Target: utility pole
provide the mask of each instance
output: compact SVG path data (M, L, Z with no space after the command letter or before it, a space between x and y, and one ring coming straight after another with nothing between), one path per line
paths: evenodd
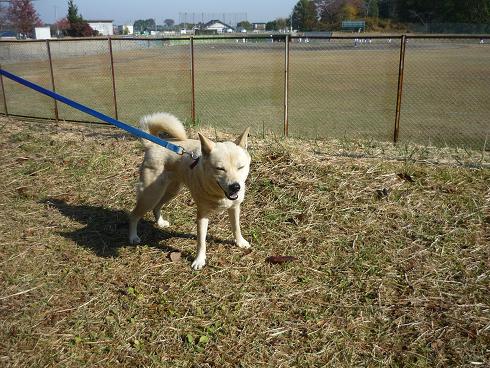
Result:
M52 6L54 7L54 20L56 27L56 37L59 38L59 32L57 18L57 7L56 5Z

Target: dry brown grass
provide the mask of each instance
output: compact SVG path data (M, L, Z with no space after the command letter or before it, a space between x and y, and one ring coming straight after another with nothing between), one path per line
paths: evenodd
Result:
M249 253L229 245L230 230L217 214L210 224L208 264L201 272L192 271L189 263L195 251L195 210L186 192L172 202L170 216L173 226L168 232L154 228L149 217L140 225L143 245L135 247L127 243L126 211L134 204L134 186L142 151L138 142L110 128L62 124L28 123L3 119L1 123L0 144L1 155L0 270L0 362L2 366L79 366L276 367L351 366L436 367L486 365L490 364L489 235L490 170L481 165L487 160L477 152L452 153L454 165L434 165L427 162L451 159L444 151L409 147L390 148L373 142L311 142L252 137L253 165L243 212L243 231L254 247ZM271 255L291 255L298 259L283 265L270 265L264 260ZM398 159L335 157L343 151ZM167 257L171 251L182 251L182 261L174 262ZM458 161L480 167L472 168L458 166Z

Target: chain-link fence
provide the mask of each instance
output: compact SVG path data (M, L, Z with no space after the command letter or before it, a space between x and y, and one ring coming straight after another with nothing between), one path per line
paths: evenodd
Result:
M251 125L255 131L265 129L281 134L283 130L284 78L284 43L272 42L265 39L243 39L205 40L195 40L194 54L196 97L196 121L216 126L222 129L239 129Z
M112 41L116 95L118 111L118 117L122 120L131 123L137 122L143 115L157 111L168 111L184 119L189 119L191 110L190 106L192 102L192 91L190 69L190 40L171 41L147 39L120 39Z
M402 104L401 108L400 139L404 141L414 141L426 144L445 145L470 145L481 148L490 134L490 44L480 43L480 39L438 38L411 38L407 40Z
M310 38L276 35L272 36L246 37L156 39L112 38L35 41L0 41L0 61L2 68L95 109L134 125L142 115L157 111L170 111L189 124L212 126L224 130L236 130L251 125L257 135L272 133L303 137L359 138L469 147L490 149L486 142L490 129L490 36L440 36L316 37ZM90 121L90 117L4 78L0 112L7 115L80 121Z
M382 140L392 139L396 106L398 71L398 63L400 51L400 43L386 38L370 38L368 39L315 39L311 40L295 39L290 45L289 96L289 132L293 135L315 137L331 136L339 138L347 136L370 137Z

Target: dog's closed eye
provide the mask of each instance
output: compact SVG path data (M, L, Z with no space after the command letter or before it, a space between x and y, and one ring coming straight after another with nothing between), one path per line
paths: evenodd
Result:
M221 171L225 171L227 170L223 167L215 167L216 170Z
M241 170L246 166L241 166L237 168L239 169L237 170Z

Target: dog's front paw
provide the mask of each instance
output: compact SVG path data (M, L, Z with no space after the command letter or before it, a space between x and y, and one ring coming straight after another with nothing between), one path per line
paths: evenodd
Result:
M250 248L250 243L246 240L243 238L242 238L235 241L237 246L241 248L246 249Z
M202 269L205 265L206 261L206 258L202 257L197 257L193 262L191 266L194 270L198 270Z
M141 239L136 235L133 235L129 237L129 240L130 244L135 245L141 243Z
M165 228L170 226L170 222L167 221L160 217L157 222L158 223L156 223L159 228Z

